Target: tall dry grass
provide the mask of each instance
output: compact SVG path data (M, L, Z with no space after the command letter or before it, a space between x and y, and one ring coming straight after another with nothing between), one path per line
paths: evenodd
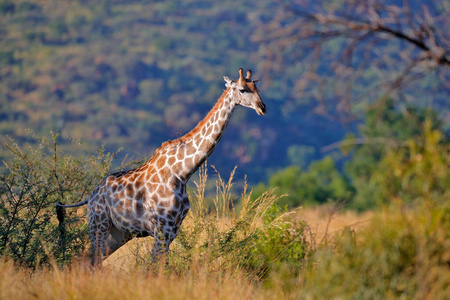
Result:
M326 204L318 206L301 207L295 210L295 217L301 220L307 224L307 233L306 237L309 242L311 247L315 248L328 242L332 242L336 235L340 235L345 230L352 230L354 231L363 229L369 225L371 220L374 215L373 211L358 212L353 210L343 210L340 204L336 203L337 204Z
M159 262L152 263L149 255L152 242L147 239L137 239L128 245L129 252L125 254L124 248L109 258L102 269L92 269L78 261L61 269L54 263L33 271L15 266L6 259L0 260L0 299L155 299L383 299L448 299L450 288L450 204L436 205L425 204L412 207L390 205L378 211L360 215L350 212L336 210L332 207L302 208L292 212L281 211L275 204L279 196L269 191L253 203L246 188L240 197L243 206L238 210L233 204L237 201L231 192L233 173L228 180L218 177L216 196L212 210L208 206L204 191L207 178L206 170L202 168L200 179L196 182L197 188L192 196L192 210L183 226L183 230L171 247L171 254Z
M362 229L355 231L349 228L333 238L331 247L317 247L312 258L313 264L304 269L302 273L302 281L303 297L313 299L328 298L353 299L450 299L450 201L443 204L420 203L416 206L408 207L401 203L393 203L374 213L370 221Z
M141 272L137 271L131 272L104 270L93 270L77 265L62 270L56 267L42 269L31 273L25 269L17 269L9 262L1 261L0 266L0 299L132 299L264 299L268 294L246 278L243 272L214 274L200 270L181 276L168 272L163 269Z
M172 261L169 267L147 264L143 266L145 256L151 246L151 241L143 239L135 239L131 244L125 246L106 261L102 269L93 270L79 262L63 269L54 266L39 269L33 272L26 269L15 267L11 261L0 261L0 299L140 299L281 299L295 299L302 296L304 283L301 276L295 276L291 278L283 278L282 272L271 273L269 278L263 281L254 274L240 268L224 270L220 267L225 265L218 259L205 262L198 253L181 272L175 272L178 263L186 263L186 260ZM328 221L328 208L304 208L292 216L313 221L316 215L321 222L317 222L321 226L325 226ZM233 221L229 218L217 217L216 211L211 218L218 222L217 226L221 231L229 229ZM344 220L348 213L336 212L332 217L341 220L338 225L333 223L330 228L330 232L338 233L342 229L341 225L346 223ZM355 216L351 215L347 223L350 225L358 222ZM195 227L194 219L188 219L187 227L191 228ZM262 226L262 221L255 220L255 227ZM310 226L314 234L316 227ZM174 251L181 246L177 244ZM286 280L290 281L286 287Z

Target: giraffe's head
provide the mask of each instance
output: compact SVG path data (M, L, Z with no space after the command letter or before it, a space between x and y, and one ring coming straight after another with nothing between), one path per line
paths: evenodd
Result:
M252 73L249 69L247 72L247 76L244 78L243 71L240 67L239 72L240 76L238 80L230 80L228 77L224 76L224 80L226 81L226 87L229 87L233 93L236 104L251 108L255 110L258 115L266 115L266 107L261 98L255 83L258 81L256 80L252 80Z

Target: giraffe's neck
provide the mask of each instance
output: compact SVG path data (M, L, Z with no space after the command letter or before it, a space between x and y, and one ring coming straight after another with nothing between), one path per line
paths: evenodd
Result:
M212 109L202 121L200 121L196 127L184 136L168 143L169 148L178 150L176 156L178 162L182 161L182 168L173 169L179 178L187 182L193 173L200 167L213 151L220 140L228 124L231 115L236 105L232 100L232 91L229 87L223 94Z

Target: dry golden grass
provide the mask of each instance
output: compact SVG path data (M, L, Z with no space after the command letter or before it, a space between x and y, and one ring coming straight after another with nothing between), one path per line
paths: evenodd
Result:
M102 269L92 269L75 264L62 270L49 267L33 272L23 268L16 268L10 261L0 260L0 299L219 299L347 299L351 298L366 299L447 299L449 282L448 263L449 259L448 216L449 209L411 210L405 208L359 214L349 211L334 212L332 208L323 206L314 208L301 208L292 213L296 218L304 220L309 224L311 235L316 247L310 262L293 274L291 269L278 269L263 280L241 268L217 268L214 261L199 263L192 259L188 268L179 271L170 264L166 268L164 264L154 265L148 263L136 264L136 257L150 253L151 245L150 239L136 239L109 258ZM219 226L227 227L230 221L224 218ZM122 266L116 263L122 258ZM180 246L174 243L175 250ZM326 232L327 239L322 238Z
M25 270L16 269L10 262L0 262L0 299L130 299L248 299L252 298L259 299L265 298L263 291L240 274L229 274L215 275L200 271L188 276L169 275L163 270L158 270L143 272L136 272L113 271L105 269L93 271L79 266L73 266L70 270L46 269L37 271L32 274Z
M337 210L337 206L323 205L322 206L310 207L301 207L296 210L296 215L299 219L304 221L308 224L311 234L310 238L313 238L315 243L320 243L325 241L329 238L347 228L354 230L360 229L367 225L373 216L375 214L371 211L367 211L363 213L359 213L351 210Z
M136 268L136 256L145 255L151 252L152 244L151 238L134 239L117 251L105 261L101 270L95 270L75 264L69 269L47 268L32 273L28 270L15 268L11 262L0 262L0 299L156 299L279 299L284 299L287 295L281 287L264 288L258 280L250 276L241 270L217 272L209 270L204 266L194 266L189 272L178 275L174 272L168 272L164 268L152 266ZM371 217L370 213L360 215L348 211L332 213L329 207L318 207L314 208L300 208L294 213L301 219L308 223L313 235L321 238L326 231L331 234L337 232L345 227L359 228ZM230 220L222 219L219 227L227 227ZM188 218L184 225L189 226Z
M48 267L32 272L27 269L16 268L10 261L0 260L0 299L219 299L347 299L351 298L370 299L447 299L449 282L448 263L449 259L448 216L449 209L419 210L395 209L359 214L349 211L334 212L333 208L324 206L313 208L301 208L292 213L296 217L303 220L309 224L312 239L318 244L328 244L322 237L326 234L332 247L317 247L311 258L311 262L300 269L299 274L285 273L283 268L269 274L264 281L240 268L231 269L210 267L216 262L198 263L193 260L189 267L179 272L171 266L146 264L136 265L136 256L150 253L151 245L150 239L136 239L109 258L102 269L92 269L77 264L61 269ZM224 218L219 226L227 227L230 221ZM122 259L122 266L117 266L118 259ZM352 228L352 233L344 228ZM175 250L180 246L174 243Z

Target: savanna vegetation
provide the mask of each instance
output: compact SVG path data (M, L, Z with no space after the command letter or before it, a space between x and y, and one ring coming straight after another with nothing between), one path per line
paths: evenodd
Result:
M192 209L184 223L180 234L172 245L170 254L157 262L151 262L149 238L134 240L106 261L103 270L92 270L88 265L87 233L84 217L84 209L68 211L67 222L59 227L55 212L55 202L62 197L74 202L83 197L108 170L114 155L103 151L77 158L59 151L56 135L41 140L38 149L23 150L11 142L8 146L15 157L1 177L1 237L2 241L0 270L1 298L115 298L132 297L197 298L218 297L228 299L233 297L318 298L339 296L345 298L445 298L449 290L450 226L450 210L447 191L439 189L449 177L441 178L440 174L448 172L450 153L438 151L439 136L427 124L429 132L424 148L412 143L406 149L395 154L407 163L393 165L392 188L385 188L384 194L389 203L379 203L377 211L353 224L338 228L327 227L320 234L302 218L299 210L289 210L280 206L282 198L272 189L255 198L246 186L239 197L232 192L233 172L227 180L216 174L216 195L208 200L204 193L209 180L206 166L202 169L191 191ZM326 223L334 217L331 213L322 215ZM392 164L390 153L383 157ZM403 198L398 195L413 195L413 198ZM418 188L418 180L423 184Z
M0 0L0 139L2 143L0 179L0 299L85 299L147 298L206 299L447 299L450 292L450 156L448 104L450 67L449 4L446 0L419 4L411 1L246 1L238 4L232 1L70 1ZM150 257L151 238L134 239L105 261L102 269L91 269L87 263L90 250L84 209L66 209L66 221L59 225L54 207L57 202L74 203L84 200L106 174L138 165L162 142L190 130L214 103L223 88L222 75L233 77L239 67L251 68L261 80L260 89L270 114L260 119L249 110L237 109L219 146L188 188L192 207L168 255L155 262Z

